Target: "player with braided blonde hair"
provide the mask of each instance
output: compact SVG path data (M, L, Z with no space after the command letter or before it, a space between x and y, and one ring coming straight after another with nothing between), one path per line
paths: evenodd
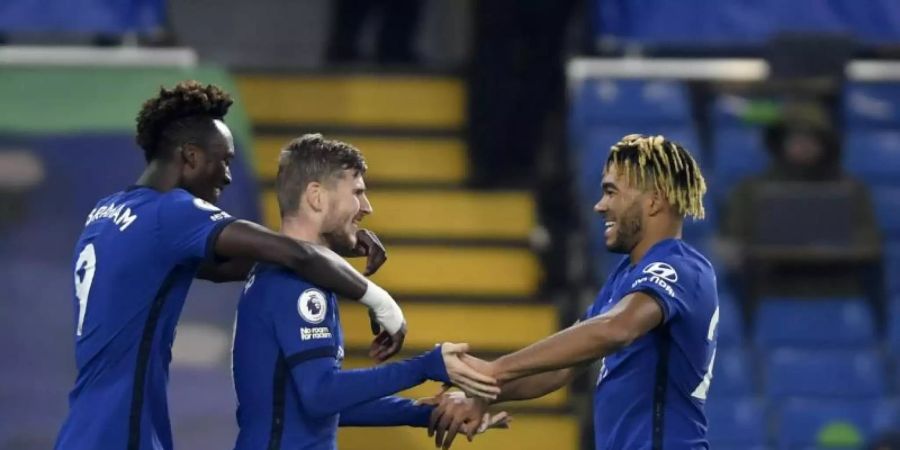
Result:
M502 390L497 402L540 397L565 385L592 362L603 361L594 396L595 449L707 449L705 403L714 365L719 314L715 272L709 261L681 238L684 218L703 219L704 211L702 199L707 187L697 162L684 147L661 136L628 135L612 147L604 168L601 199L593 208L606 219L604 237L607 250L624 255L579 323L527 347L488 363L472 356L465 358L475 369L500 381ZM487 403L480 409L463 411L444 401L433 417L431 429L437 431L436 440L447 448L459 430L469 433L479 428Z

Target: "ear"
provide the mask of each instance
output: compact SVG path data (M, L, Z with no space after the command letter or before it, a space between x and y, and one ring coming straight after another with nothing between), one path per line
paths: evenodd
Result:
M649 216L653 217L661 213L666 210L666 202L664 198L658 190L654 190L646 195L647 197L645 206Z
M200 161L202 150L197 146L193 144L185 144L179 147L179 151L182 160L185 165L192 169L196 168L200 165Z
M324 188L320 182L313 181L308 184L303 195L304 200L311 209L316 212L319 212L323 210L326 203L325 192Z

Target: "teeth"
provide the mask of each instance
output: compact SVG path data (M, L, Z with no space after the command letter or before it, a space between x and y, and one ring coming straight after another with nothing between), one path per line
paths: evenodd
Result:
M608 228L612 227L613 226L615 222L610 221L606 221L608 222L605 222L605 227Z

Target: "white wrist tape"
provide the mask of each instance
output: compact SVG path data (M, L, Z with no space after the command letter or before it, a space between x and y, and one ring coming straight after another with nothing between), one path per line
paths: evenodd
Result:
M365 293L359 301L373 311L377 322L382 326L384 330L393 335L399 331L403 325L405 321L401 308L399 306L389 293L374 283L369 280L367 289Z

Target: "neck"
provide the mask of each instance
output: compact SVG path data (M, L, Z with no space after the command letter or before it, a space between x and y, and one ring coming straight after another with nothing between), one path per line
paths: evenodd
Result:
M288 216L282 218L281 229L282 233L292 238L322 245L327 245L321 235L320 228L314 221L304 218L300 215Z
M172 164L167 164L158 160L152 160L147 166L135 184L141 186L145 186L161 192L165 192L178 187L180 175L176 167Z
M683 221L679 219L661 224L648 224L642 239L630 252L630 262L633 265L642 260L651 247L662 241L670 239L682 239L682 227Z

